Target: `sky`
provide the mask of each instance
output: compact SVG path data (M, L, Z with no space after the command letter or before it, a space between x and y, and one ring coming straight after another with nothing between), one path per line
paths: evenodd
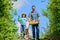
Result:
M46 10L47 8L46 9L48 2L48 0L19 0L16 2L12 2L14 3L13 8L16 9L16 10L18 14L13 17L16 19L16 23L16 25L18 21L17 21L18 20L18 16L22 16L21 15L24 11L27 15L28 16L32 9L32 7L31 9L32 5L35 5L36 7L36 11L39 13L40 17L40 22L39 26L40 34L43 32L44 34L44 28L48 27L47 26L47 24L49 21L47 17L42 15L42 13L43 11L41 10ZM30 29L32 29L31 24L29 30L30 34L32 34L32 30Z

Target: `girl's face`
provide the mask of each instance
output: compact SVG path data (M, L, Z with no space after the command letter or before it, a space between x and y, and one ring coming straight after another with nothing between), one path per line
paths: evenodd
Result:
M23 15L23 19L25 16L26 15Z

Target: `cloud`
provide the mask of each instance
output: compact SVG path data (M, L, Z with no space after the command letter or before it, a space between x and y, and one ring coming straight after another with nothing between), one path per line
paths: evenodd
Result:
M26 4L28 4L28 1L26 0L18 0L14 2L13 0L12 3L14 3L13 7L14 9L18 9L25 5Z

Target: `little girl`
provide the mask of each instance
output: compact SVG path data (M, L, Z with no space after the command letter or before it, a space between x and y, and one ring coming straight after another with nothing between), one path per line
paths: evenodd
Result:
M22 32L21 36L23 40L24 37L24 31L26 27L27 17L26 19L26 14L24 13L23 12L22 17L20 22L21 24L21 34Z
M27 18L26 19L26 14L24 13L23 12L22 17L20 22L21 24L21 29L22 37L21 35L22 39L25 38L25 40L28 40L29 34L28 30L29 28L29 22Z

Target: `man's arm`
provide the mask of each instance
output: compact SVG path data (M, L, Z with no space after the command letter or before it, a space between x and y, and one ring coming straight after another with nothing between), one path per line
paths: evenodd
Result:
M38 23L40 20L40 15L38 18Z
M40 16L37 12L38 19L38 23L40 20Z

